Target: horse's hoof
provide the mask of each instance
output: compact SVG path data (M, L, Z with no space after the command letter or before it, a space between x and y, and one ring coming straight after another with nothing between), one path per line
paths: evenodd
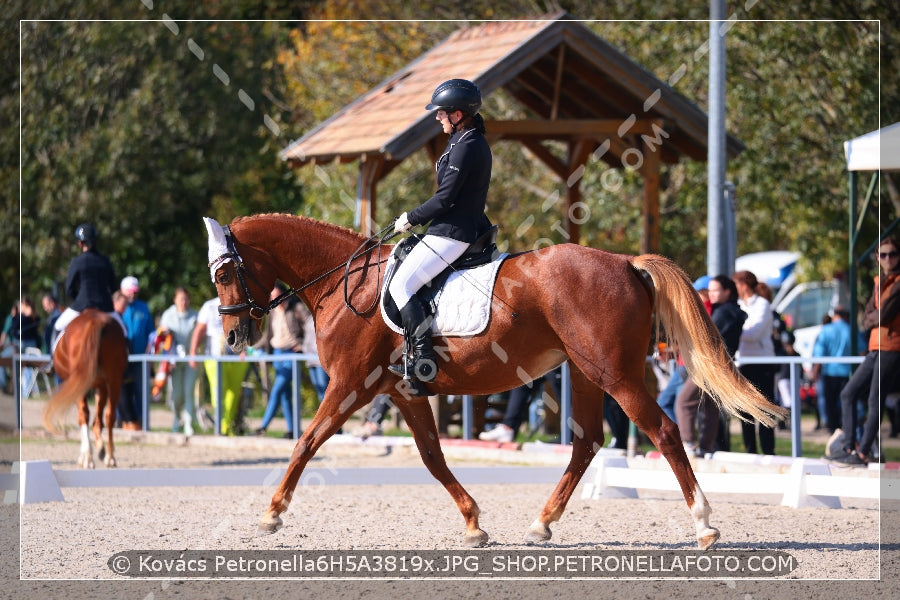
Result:
M525 543L529 545L547 541L552 538L552 533L549 527L539 522L535 522L529 530L525 538Z
M700 550L707 550L713 546L720 538L720 531L711 527L704 530L698 537L698 546Z
M283 526L283 522L280 517L276 517L272 519L261 520L258 525L257 533L257 537L259 537L276 533Z
M108 457L106 458L105 463L106 467L111 468L115 468L117 465L116 460L112 457Z
M485 546L489 540L489 537L487 533L480 529L479 528L478 533L471 535L466 535L464 541L464 546L471 548L475 548Z

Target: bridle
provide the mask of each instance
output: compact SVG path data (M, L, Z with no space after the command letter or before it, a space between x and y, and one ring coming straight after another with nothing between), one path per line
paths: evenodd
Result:
M247 283L247 276L260 288L265 289L264 285L247 269L242 258L235 247L234 238L229 226L223 226L227 251L208 264L210 268L230 260L234 262L237 278L246 300L242 303L217 307L220 315L233 315L248 311L250 317L259 321L272 310L297 294L343 268L345 269L345 304L358 316L362 313L356 310L350 302L347 282L349 278L350 266L355 259L371 252L398 234L386 234L394 227L393 223L379 232L366 239L348 260L332 268L301 286L296 288L292 287L287 290L271 301L265 306L259 304L254 298ZM377 243L370 248L362 249L377 238ZM380 279L380 259L378 263Z

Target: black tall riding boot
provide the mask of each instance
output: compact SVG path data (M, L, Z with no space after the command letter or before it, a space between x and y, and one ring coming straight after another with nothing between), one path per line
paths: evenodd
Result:
M437 356L433 349L431 334L431 317L426 317L424 309L419 298L413 296L400 311L406 344L406 364L392 365L388 368L396 374L417 379L424 382L432 382L438 373Z

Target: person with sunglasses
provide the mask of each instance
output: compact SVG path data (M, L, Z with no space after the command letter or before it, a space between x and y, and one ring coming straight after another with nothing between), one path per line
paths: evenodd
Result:
M886 237L879 244L877 254L880 273L876 278L873 293L866 307L863 323L864 328L870 330L868 351L863 362L857 369L841 393L842 415L842 452L830 457L836 463L852 466L866 466L871 459L872 447L876 439L881 419L881 409L888 395L900 390L900 246L896 238ZM858 400L867 399L867 414L860 440L856 441L857 417L855 407Z

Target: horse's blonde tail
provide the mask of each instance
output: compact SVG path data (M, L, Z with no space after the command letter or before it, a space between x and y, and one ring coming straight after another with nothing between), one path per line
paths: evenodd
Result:
M107 319L91 319L88 323L89 330L81 343L71 343L75 331L69 332L60 339L54 356L59 355L59 360L64 360L69 366L69 375L60 385L43 410L43 424L48 431L56 432L61 413L84 397L91 388L98 375L99 350L101 335Z
M769 401L741 375L728 353L720 334L703 306L688 277L676 264L664 257L656 255L641 255L632 259L633 266L649 275L653 282L657 295L656 305L657 317L665 327L668 337L676 343L691 379L721 406L730 413L744 420L756 419L769 426L774 426L776 419L786 417L787 411Z

